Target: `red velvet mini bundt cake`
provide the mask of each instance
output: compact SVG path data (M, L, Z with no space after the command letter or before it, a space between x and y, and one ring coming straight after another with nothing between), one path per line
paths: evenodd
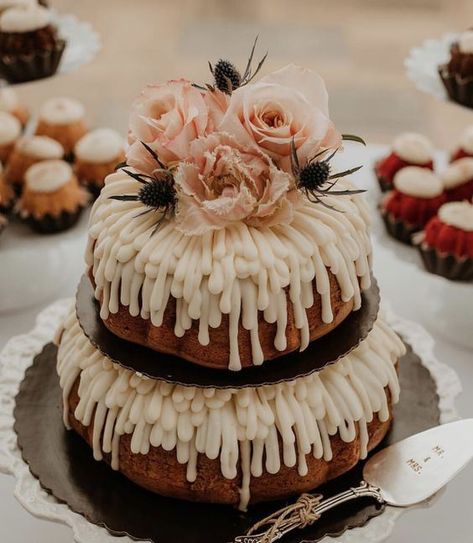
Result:
M448 167L442 174L441 179L448 201L454 201L471 200L473 197L473 158L466 157L457 160Z
M422 135L414 133L403 133L394 140L391 153L387 156L376 163L375 168L375 172L379 182L381 190L385 191L393 189L393 180L396 173L403 168L409 166L419 166L433 170L433 150L430 141Z
M411 243L412 234L422 229L429 219L434 216L441 205L446 202L446 197L443 191L442 183L432 172L425 168L411 166L402 169L394 178L394 190L388 193L381 205L381 210L388 232L394 237L406 243Z
M427 224L424 231L417 235L415 241L418 246L426 268L433 273L445 276L450 279L461 280L473 280L473 204L466 202L449 202L440 208L437 216L433 217Z

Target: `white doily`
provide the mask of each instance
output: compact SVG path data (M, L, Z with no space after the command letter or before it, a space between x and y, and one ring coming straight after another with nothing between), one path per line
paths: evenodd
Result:
M89 22L80 21L75 15L69 14L60 14L53 10L53 21L57 26L61 35L67 42L63 57L59 66L59 74L66 74L93 60L93 59L101 48L101 40L99 34L94 30Z
M113 537L104 529L90 523L83 517L70 510L67 505L60 504L40 487L38 480L32 476L26 463L22 460L13 428L14 420L13 416L14 400L26 370L32 363L34 358L54 336L60 322L70 308L71 299L59 300L39 314L35 328L30 333L12 338L7 344L0 354L0 471L14 475L16 480L15 495L26 510L37 517L63 523L70 526L78 543L133 543L129 537ZM391 311L386 310L388 320L393 327L412 347L429 370L436 383L442 424L458 418L454 403L455 398L462 389L456 374L451 368L437 360L433 353L434 342L427 332L419 325L395 316ZM366 526L348 531L338 538L325 538L324 542L349 543L379 543L389 536L396 520L404 510L388 507L381 515L370 520Z
M447 94L439 75L438 70L438 66L448 61L450 47L453 42L458 38L458 34L452 33L448 33L437 39L429 39L423 42L421 46L412 48L409 55L404 62L408 78L414 83L419 90L431 94L437 98L443 100L448 100Z

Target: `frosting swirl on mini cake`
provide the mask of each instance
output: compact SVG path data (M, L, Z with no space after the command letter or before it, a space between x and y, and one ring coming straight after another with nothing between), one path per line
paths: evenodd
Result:
M424 164L428 163L432 160L433 152L432 144L428 139L420 134L414 133L405 133L398 136L393 143L393 152L405 161L414 164Z
M355 195L339 198L327 195L324 200L332 209L306 201L295 212L291 224L260 228L249 226L242 222L202 235L187 235L177 230L175 219L165 220L155 234L156 218L153 213L142 215L142 203L133 201L117 202L111 196L136 192L141 185L122 170L106 178L105 186L92 210L86 260L96 283L95 297L101 301L101 319L118 312L120 304L127 307L131 315L150 320L154 326L159 327L171 297L176 299L175 335L180 338L191 328L193 319L199 321L199 343L209 345L209 327L219 328L223 315L229 315L229 369L241 370L238 342L239 322L250 332L253 364L263 364L264 358L258 334L258 320L261 316L269 323L276 323L275 348L280 351L286 350L287 299L286 288L293 305L296 323L301 339L301 349L307 348L310 333L306 310L314 305L313 282L321 297L323 323L333 322L329 278L329 270L334 274L339 284L343 301L353 300L355 310L361 307L361 291L370 287L371 247L368 231L369 211L362 197ZM339 188L351 187L347 180L339 180Z
M25 8L21 7L13 7L3 12L0 17L0 31L11 33L19 33L32 32L44 28L50 24L51 20L51 11L42 6L37 5Z
M437 197L444 191L440 180L433 172L428 169L414 166L408 166L396 173L393 181L395 189L408 196L428 199Z
M43 104L40 110L40 118L49 124L60 125L76 122L84 118L85 112L84 106L77 100L65 97L56 97L48 100Z
M0 110L0 145L5 145L9 144L13 142L20 136L22 128L20 123L18 119L9 113Z
M473 180L473 158L467 157L457 160L448 166L446 170L442 173L441 178L443 185L446 190L452 189L463 184L468 181Z
M68 398L76 379L80 379L78 393L80 401L72 415L85 426L93 425L93 451L95 460L101 460L104 453L111 453L111 467L119 470L119 447L121 435L131 434L131 449L134 454L148 454L150 447L163 447L165 451L175 450L180 464L187 464L187 481L194 482L197 477L197 457L203 453L210 459L219 459L223 478L232 479L242 470L241 509L245 509L250 500L250 479L266 473L277 473L283 465L290 467L296 466L301 477L307 474L306 455L311 454L316 458L332 459L330 437L338 433L347 444L360 436L360 457L365 459L369 440L367 426L376 413L382 423L389 418L388 390L392 404L399 399L399 385L395 364L405 351L404 345L382 318L378 318L368 337L352 352L319 372L288 382L255 388L221 389L186 387L150 379L114 364L93 347L83 332L73 309L65 322L59 347L57 368L63 393L64 423L69 426ZM281 456L279 440L283 451Z
M473 204L466 201L461 202L452 202L444 204L439 210L438 215L439 219L445 224L462 230L468 232L473 232Z
M0 13L1 13L10 8L16 7L17 8L23 8L34 7L38 5L37 0L0 0Z
M50 193L58 190L69 182L73 175L71 166L67 162L60 160L46 160L30 166L25 174L25 182L29 189L35 192L42 193Z
M61 144L57 141L47 136L33 136L24 138L18 141L17 146L18 150L22 153L35 158L47 160L48 159L61 159L64 155L64 150Z
M75 153L77 158L82 161L94 163L100 163L109 162L121 155L124 150L125 142L123 137L119 133L114 130L106 128L99 128L91 131L81 138L75 148Z

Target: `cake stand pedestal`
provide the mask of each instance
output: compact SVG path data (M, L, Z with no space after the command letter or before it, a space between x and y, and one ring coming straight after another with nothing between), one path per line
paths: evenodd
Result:
M0 314L22 309L51 300L64 285L69 284L71 280L78 281L82 271L87 234L88 208L83 213L77 225L63 233L48 235L40 235L32 231L25 225L14 221L3 233L0 239Z

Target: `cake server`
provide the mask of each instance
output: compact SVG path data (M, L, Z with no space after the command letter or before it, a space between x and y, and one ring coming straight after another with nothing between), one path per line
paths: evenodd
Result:
M280 510L259 522L250 529L246 535L236 537L233 543L272 543L293 530L303 528L316 522L322 514L343 503L362 497L374 497L379 503L399 507L407 507L421 502L432 496L457 475L473 457L473 419L466 419L435 427L410 437L388 447L373 455L366 463L363 470L363 481L356 487L324 500L320 494L303 494L295 503Z

